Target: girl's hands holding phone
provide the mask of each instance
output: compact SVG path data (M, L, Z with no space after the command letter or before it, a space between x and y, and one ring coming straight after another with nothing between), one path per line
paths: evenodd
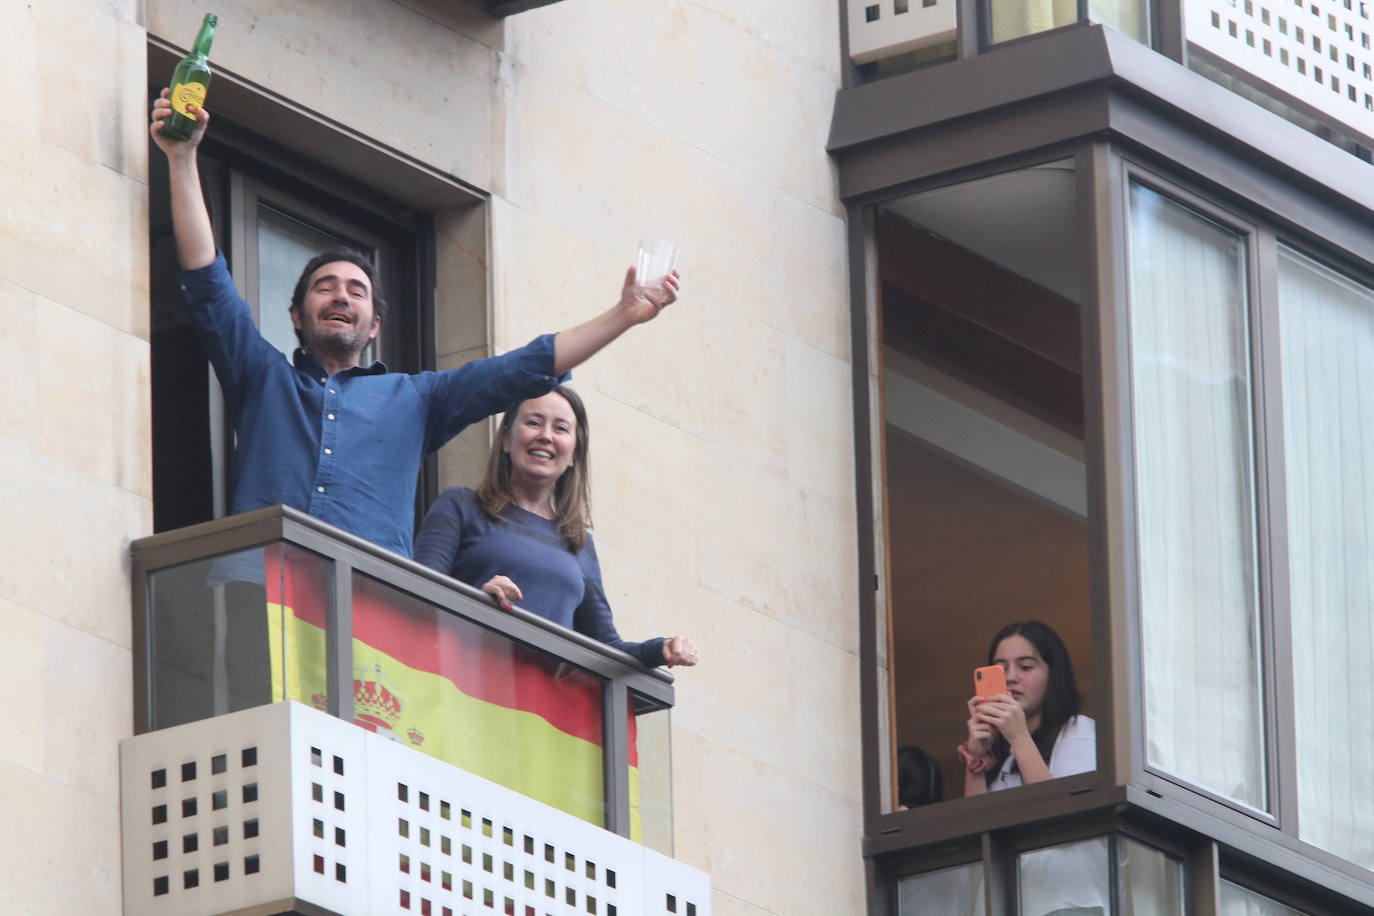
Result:
M994 730L991 724L980 717L979 708L987 700L977 697L972 697L968 702L969 718L966 723L968 732L968 736L965 745L971 755L978 756L989 754L994 737Z
M967 722L968 734L966 742L956 747L959 757L969 773L981 773L988 769L994 762L991 756L991 747L994 735L993 727L978 716L978 706L985 701L981 698L975 697L967 701L970 717Z
M975 719L985 726L998 732L1011 744L1015 744L1019 739L1027 737L1029 733L1024 711L1018 702L1006 693L976 703L976 709L972 700L970 704L974 717L970 721L970 731L972 735L972 724Z

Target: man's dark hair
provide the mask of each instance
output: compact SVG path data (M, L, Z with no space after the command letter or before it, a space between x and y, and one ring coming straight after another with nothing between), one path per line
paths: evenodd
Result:
M371 286L371 293L374 315L384 321L387 315L388 307L381 294L378 281L378 270L369 256L360 251L350 248L341 248L322 253L311 259L305 266L294 289L290 308L294 311L299 310L303 303L310 278L318 269L326 264L343 261L356 265L365 273Z

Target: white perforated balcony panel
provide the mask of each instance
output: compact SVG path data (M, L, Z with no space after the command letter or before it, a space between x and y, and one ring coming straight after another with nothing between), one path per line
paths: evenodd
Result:
M283 702L128 739L121 744L121 767L125 914L190 916L240 912L266 904L304 899L339 913L367 879L366 785L362 773L365 732L298 705Z
M847 0L847 13L850 56L855 63L862 64L953 40L957 37L957 0Z
M122 744L125 914L193 916L286 911L298 901L340 916L411 913L427 916L472 916L493 912L525 916L710 914L710 885L708 876L618 836L398 744L298 704L280 703L128 739ZM194 810L181 811L186 799L195 799Z
M1319 111L1367 135L1374 134L1374 14L1374 0L1186 0L1185 23L1187 40Z

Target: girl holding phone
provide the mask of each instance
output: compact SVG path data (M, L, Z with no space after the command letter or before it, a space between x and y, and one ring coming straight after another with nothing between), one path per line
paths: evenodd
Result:
M1068 651L1060 637L1051 627L1041 621L1021 621L1004 626L991 641L986 664L1000 666L1005 673L1006 692L989 697L973 696L968 702L967 740L957 748L965 767L965 795L975 795L1092 770L1096 764L1094 720L1079 713L1081 702Z

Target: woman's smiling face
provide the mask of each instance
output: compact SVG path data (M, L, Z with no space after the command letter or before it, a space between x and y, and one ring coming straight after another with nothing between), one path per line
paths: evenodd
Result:
M1008 691L1023 709L1028 725L1032 730L1038 725L1048 683L1049 668L1032 643L1023 636L1013 635L1002 640L996 648L993 661L1005 669Z
M519 407L516 419L507 433L503 448L510 455L512 480L527 483L544 482L552 485L571 466L577 442L576 418L572 407L562 395L552 392L541 397L525 401Z

